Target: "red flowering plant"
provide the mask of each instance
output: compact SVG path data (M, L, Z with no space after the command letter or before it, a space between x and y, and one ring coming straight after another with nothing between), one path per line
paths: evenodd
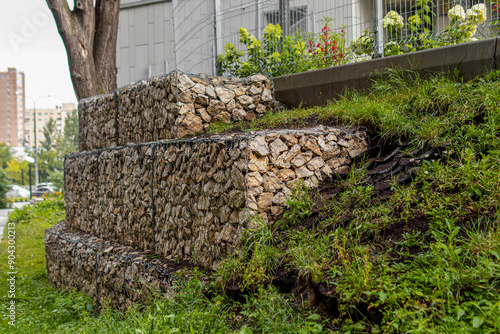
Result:
M497 3L493 6L492 11L492 22L491 24L494 30L495 30L498 32L500 32L500 5L498 0Z
M342 29L338 32L332 30L331 25L331 18L325 18L325 23L320 34L313 35L309 35L309 40L307 44L307 49L309 57L312 63L312 68L322 68L344 64L348 63L351 57L352 52L346 44L346 30Z

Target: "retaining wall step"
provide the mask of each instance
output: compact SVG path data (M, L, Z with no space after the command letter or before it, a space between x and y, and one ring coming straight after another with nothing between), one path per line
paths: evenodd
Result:
M71 291L75 289L91 296L99 307L106 305L124 311L132 304L136 302L145 302L153 296L159 296L165 298L171 298L178 285L182 283L183 278L175 274L181 269L194 269L189 265L180 265L156 256L150 252L122 245L80 232L72 232L67 229L63 221L50 229L46 230L45 239L48 279L55 287ZM204 280L208 283L208 279L199 277Z
M141 81L119 88L111 93L80 100L79 105L79 139L80 151L84 151L124 145L131 143L141 143L155 141L162 139L176 139L205 132L211 122L220 121L228 123L234 120L252 120L258 115L263 115L274 107L274 95L271 81L263 75L254 75L245 79L183 74L178 72L173 72L165 76L155 77L147 81Z
M235 247L243 230L254 222L247 217L257 213L265 220L274 220L282 211L287 197L295 186L301 181L310 186L316 185L318 181L336 171L348 168L352 158L366 149L368 145L368 139L364 131L322 127L311 129L250 132L192 138L188 140L161 141L67 155L65 162L65 187L66 223L68 227L123 244L151 251L168 259L188 260L195 264L208 267Z

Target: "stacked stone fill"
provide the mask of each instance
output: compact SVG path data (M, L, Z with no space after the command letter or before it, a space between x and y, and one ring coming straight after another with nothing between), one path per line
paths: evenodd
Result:
M274 105L273 93L271 81L263 75L254 75L245 79L216 77L203 75L195 76L174 72L168 75L134 83L128 86L122 87L111 93L81 100L79 104L80 122L80 151L84 151L124 145L131 143L139 143L155 141L162 139L175 139L204 133L211 123L217 121L228 123L232 121L246 120L250 121L272 109Z

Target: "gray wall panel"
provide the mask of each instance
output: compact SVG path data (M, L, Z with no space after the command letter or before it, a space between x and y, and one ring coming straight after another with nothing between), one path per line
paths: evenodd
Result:
M135 45L137 46L148 45L148 7L138 7L133 9L135 18Z
M133 81L135 81L148 78L149 69L148 54L148 45L139 45L141 46L136 46L135 51L135 76L136 80Z
M122 2L122 5L135 4L140 4L136 6L122 8L120 12L119 31L117 45L117 61L118 73L117 80L118 86L122 86L138 80L148 79L149 74L154 75L160 75L165 73L165 62L168 61L168 71L172 70L174 66L173 43L173 30L171 22L172 10L172 1L167 1L151 3L144 1L144 5L140 5L141 1L135 0L131 1Z

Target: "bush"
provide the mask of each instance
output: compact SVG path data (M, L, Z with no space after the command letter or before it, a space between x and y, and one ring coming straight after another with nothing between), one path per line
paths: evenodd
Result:
M10 188L7 182L6 174L3 168L0 167L0 208L5 208L8 206L8 202L6 198L6 194L9 190Z
M263 41L259 40L245 29L240 27L239 33L240 37L239 41L246 46L247 51L239 51L232 43L227 43L225 47L225 53L217 57L222 69L219 74L228 73L235 76L244 77L257 73L264 73L272 77L302 72L315 69L344 64L350 60L352 52L345 42L346 32L343 28L340 32L332 32L330 26L331 19L326 18L321 34L315 35L309 34L307 45L299 32L294 35L283 36L283 32L279 24L270 24L263 30Z

